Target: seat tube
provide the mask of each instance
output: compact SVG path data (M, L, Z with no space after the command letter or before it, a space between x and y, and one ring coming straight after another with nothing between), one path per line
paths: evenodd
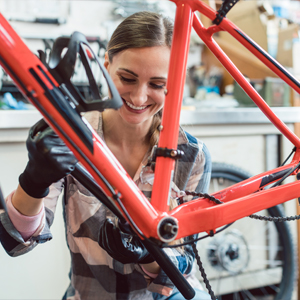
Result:
M184 85L186 76L186 72L187 58L189 49L191 28L192 28L193 14L191 6L186 2L177 1L176 4L177 6L175 18L174 29L168 76L166 88L166 94L162 118L162 128L158 145L159 148L177 149L178 139L178 132ZM151 203L156 210L163 212L168 211L170 188L173 177L173 173L175 162L172 158L159 156L156 160L155 174Z

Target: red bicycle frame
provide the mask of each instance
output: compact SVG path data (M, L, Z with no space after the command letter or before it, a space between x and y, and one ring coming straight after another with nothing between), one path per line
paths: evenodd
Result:
M0 63L26 97L43 115L48 122L65 142L103 190L107 194L128 220L128 215L143 237L166 241L161 235L159 229L164 220L174 220L178 227L177 233L172 239L177 239L201 232L207 232L256 212L298 197L300 185L298 181L275 187L267 190L263 190L265 179L275 174L285 174L297 166L300 160L300 140L272 111L266 103L247 81L217 44L212 37L213 33L223 30L227 31L247 48L295 90L300 93L300 86L299 82L262 49L225 17L219 25L215 25L205 28L194 12L198 11L214 21L218 13L200 0L172 0L177 6L173 42L171 52L170 64L162 123L162 129L158 147L170 149L176 149L177 145L179 121L191 29L194 28L200 37L240 85L270 120L296 147L296 151L292 160L289 164L261 174L214 194L214 196L225 203L219 206L206 199L200 198L179 206L169 212L168 201L171 181L175 162L171 157L157 157L156 162L154 186L150 203L138 188L95 131L81 119L81 126L86 126L91 134L90 145L83 141L74 128L49 99L50 95L55 94L59 86L43 64L28 48L1 14L0 19ZM114 200L114 194L119 194L122 206ZM103 181L103 177L114 189L109 189ZM291 175L295 175L296 171L292 171Z

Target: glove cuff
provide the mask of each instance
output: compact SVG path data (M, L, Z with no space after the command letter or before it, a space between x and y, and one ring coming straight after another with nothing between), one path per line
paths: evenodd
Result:
M20 185L25 192L30 196L34 198L42 198L46 197L49 193L49 187L41 187L39 186L31 180L30 175L29 177L25 170L19 177L19 181Z
M137 262L140 264L148 264L154 262L155 260L151 254L146 255L143 259L142 259Z

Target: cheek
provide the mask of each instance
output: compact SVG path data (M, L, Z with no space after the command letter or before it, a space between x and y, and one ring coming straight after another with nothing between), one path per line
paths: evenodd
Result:
M165 97L164 93L160 91L161 92L157 92L157 94L156 94L154 99L155 99L156 104L161 107L164 105Z
M118 77L110 74L112 80L117 89L118 89L120 84L119 79Z
M113 77L112 78L112 79L116 88L121 96L122 93L123 94L124 94L129 91L130 88L122 83L117 76Z

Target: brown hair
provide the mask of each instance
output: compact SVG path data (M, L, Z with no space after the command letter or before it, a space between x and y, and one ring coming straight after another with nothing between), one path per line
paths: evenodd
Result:
M132 14L120 23L112 35L107 47L109 61L112 62L114 56L120 52L132 48L138 48L160 46L166 46L171 47L173 31L173 22L168 18L164 17L158 13L146 11L143 11ZM159 134L158 128L161 122L162 111L161 110L154 115L151 127L148 133L148 137L150 142L150 150L158 142Z

